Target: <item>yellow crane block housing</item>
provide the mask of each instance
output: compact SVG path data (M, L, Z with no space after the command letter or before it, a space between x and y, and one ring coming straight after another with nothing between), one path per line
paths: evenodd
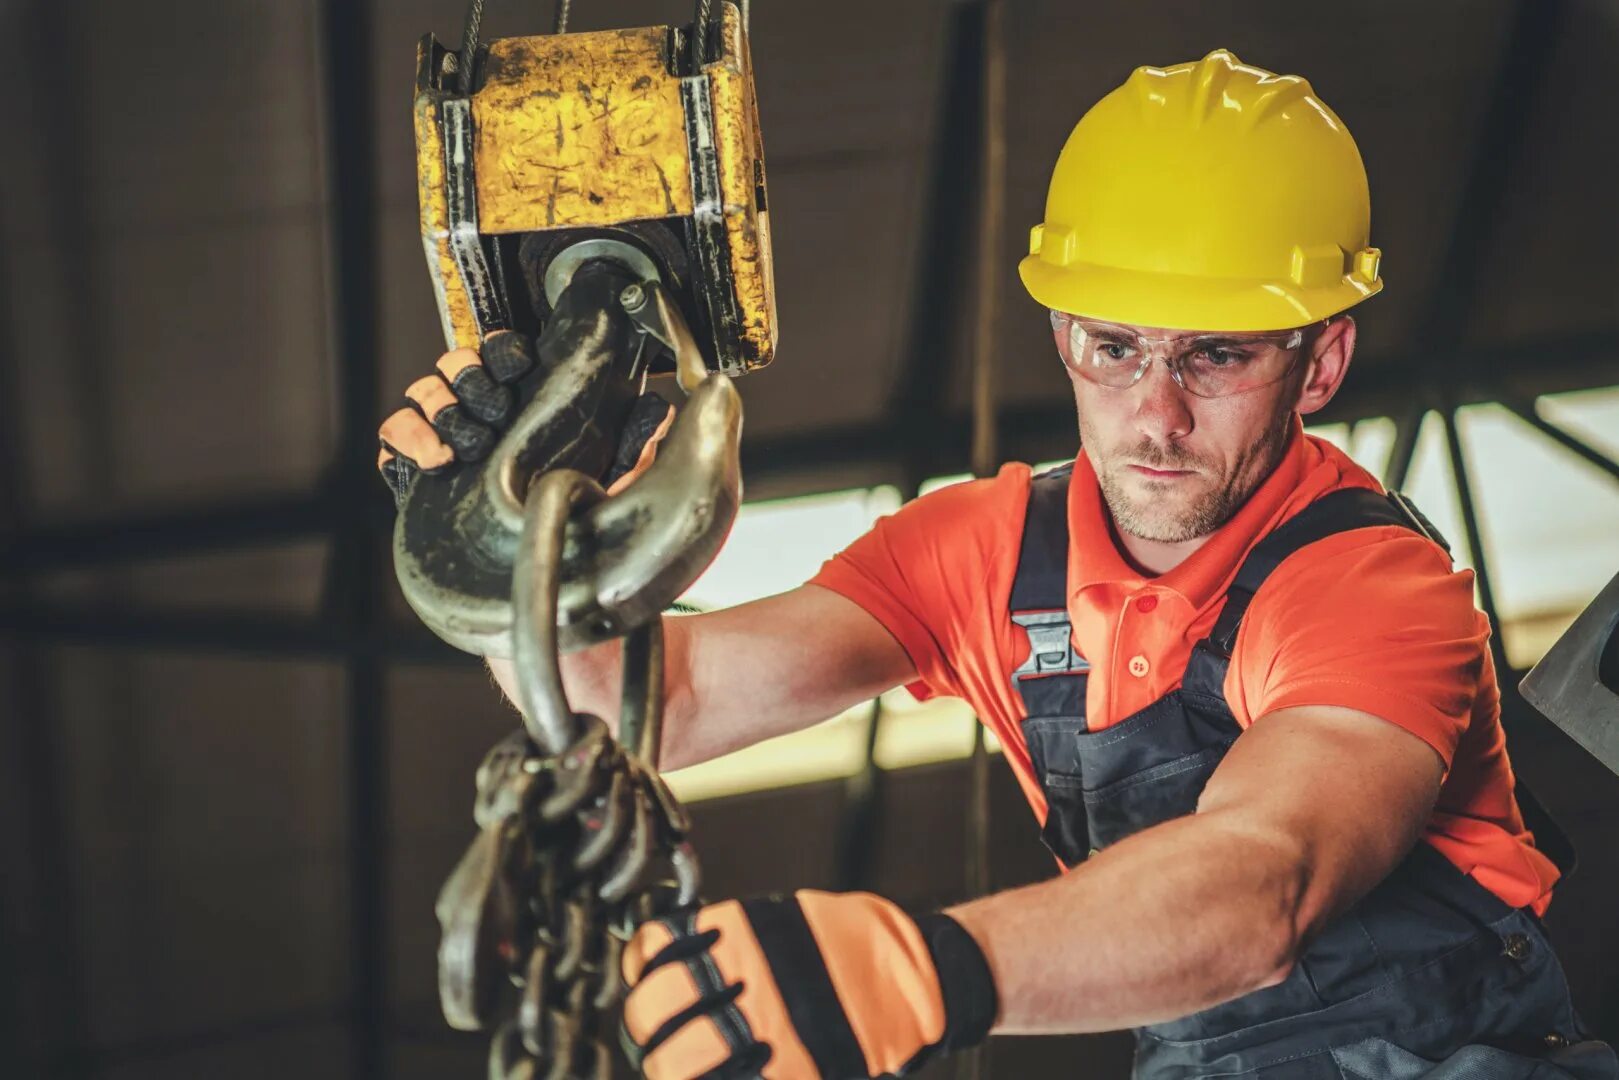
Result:
M459 93L455 56L428 34L419 47L415 113L422 234L448 345L476 347L490 330L513 325L510 304L495 266L502 256L490 239L581 230L584 237L661 222L673 248L683 252L685 278L652 244L648 254L685 305L710 368L736 375L764 365L773 357L777 333L764 163L748 43L737 7L724 3L701 70L690 70L689 28L658 27L497 39L477 62L477 89L469 96Z

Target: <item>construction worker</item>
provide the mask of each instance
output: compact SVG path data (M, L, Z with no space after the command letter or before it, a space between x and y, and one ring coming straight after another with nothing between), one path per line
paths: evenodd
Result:
M1619 1077L1619 1058L1583 1028L1539 920L1560 873L1523 822L1499 722L1499 690L1470 572L1458 572L1428 523L1331 444L1303 434L1300 417L1325 407L1347 374L1357 337L1348 309L1382 288L1364 168L1350 133L1303 79L1261 71L1220 50L1199 62L1139 70L1080 119L1062 152L1020 276L1048 316L1077 407L1081 449L1071 466L1037 477L1023 464L924 496L879 523L799 589L724 611L668 619L664 766L677 769L814 723L896 686L965 698L996 734L1064 873L1037 884L914 916L878 896L801 891L792 897L726 902L644 926L626 952L626 1026L648 1076L880 1077L999 1034L1137 1030L1136 1077L1438 1078ZM609 644L565 658L568 693L579 710L616 715L619 651ZM443 468L455 455L424 419L394 424L392 453ZM512 695L511 664L492 658L494 674Z

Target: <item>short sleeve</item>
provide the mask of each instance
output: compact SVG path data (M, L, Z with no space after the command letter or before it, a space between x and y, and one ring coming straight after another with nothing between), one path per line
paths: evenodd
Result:
M1454 571L1440 548L1400 527L1382 526L1332 536L1290 556L1260 589L1242 623L1225 689L1244 724L1281 709L1309 705L1341 706L1373 714L1410 731L1433 747L1449 769L1461 738L1471 722L1488 658L1488 623L1474 605L1472 571Z
M894 514L880 518L871 530L825 564L809 583L833 590L862 607L882 624L908 654L919 676L908 688L920 701L936 695L964 696L953 659L972 647L971 635L982 631L985 609L999 579L1009 581L1015 565L1028 495L1030 471L1026 464L1005 465L995 478L950 485L911 501Z

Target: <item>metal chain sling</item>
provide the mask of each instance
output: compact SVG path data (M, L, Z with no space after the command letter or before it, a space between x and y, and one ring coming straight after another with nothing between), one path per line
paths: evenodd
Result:
M472 0L458 51L426 37L419 51L416 109L423 234L449 346L475 346L496 329L526 326L513 283L527 282L537 322L537 369L516 389L523 408L483 466L419 477L401 507L394 542L396 572L408 602L440 636L472 653L513 656L524 727L492 747L476 774L476 836L438 896L440 1004L455 1028L494 1030L488 1075L499 1080L608 1077L622 991L618 960L636 925L697 902L701 877L686 814L656 771L663 712L662 614L718 553L739 504L740 401L729 377L768 363L776 343L764 179L742 7L702 2L691 27L479 43L483 0ZM520 154L541 152L523 124L552 131L554 118L499 110L579 108L630 82L643 89L649 79L667 104L654 123L683 149L691 208L660 220L637 199L633 161L593 157L585 129L567 151L587 155L580 176L618 192L616 205L579 204L577 219L539 222L521 192L486 192L478 177L521 178ZM611 497L597 482L622 419L650 372L671 370L687 397L650 468ZM617 740L601 718L572 710L563 689L560 655L621 638L624 678ZM565 31L568 5L559 3L555 28Z
M609 497L592 478L567 467L537 473L525 491L511 579L511 640L524 728L495 745L478 770L474 819L480 831L438 897L440 998L446 1018L459 1029L496 1029L489 1066L492 1078L604 1078L612 1072L609 1045L616 1029L621 947L641 922L696 903L701 879L686 814L656 771L663 708L662 608L706 565L736 510L740 405L727 375L706 373L660 286L649 283L624 287L618 304L660 313L675 350L682 377L693 388L655 464L621 494ZM619 740L600 718L571 709L563 689L560 654L622 633L623 669ZM559 413L552 398L579 385L564 360L528 408ZM502 491L518 466L497 456L483 471L484 488ZM540 351L569 329L548 326ZM580 273L586 291L606 270Z
M541 476L530 489L514 596L525 727L494 746L478 770L474 818L481 831L442 891L436 908L443 932L439 957L440 994L446 1016L456 1027L485 1028L499 1022L509 983L520 992L514 1014L498 1026L491 1051L491 1077L608 1077L612 1071L608 1043L621 990L618 962L623 945L639 922L696 902L700 880L697 860L686 837L689 820L654 769L661 728L661 623L655 620L633 630L626 642L621 745L598 717L568 711L557 672L556 623L560 556L570 511L595 485L580 473L560 469Z

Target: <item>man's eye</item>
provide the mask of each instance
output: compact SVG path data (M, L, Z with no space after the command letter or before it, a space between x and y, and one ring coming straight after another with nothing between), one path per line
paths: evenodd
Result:
M1238 366L1246 362L1251 357L1245 352L1238 349L1219 347L1209 347L1200 351L1203 360L1215 367L1222 368Z
M1122 343L1102 341L1097 344L1096 352L1099 358L1107 361L1118 362L1129 358L1132 351L1129 346Z

